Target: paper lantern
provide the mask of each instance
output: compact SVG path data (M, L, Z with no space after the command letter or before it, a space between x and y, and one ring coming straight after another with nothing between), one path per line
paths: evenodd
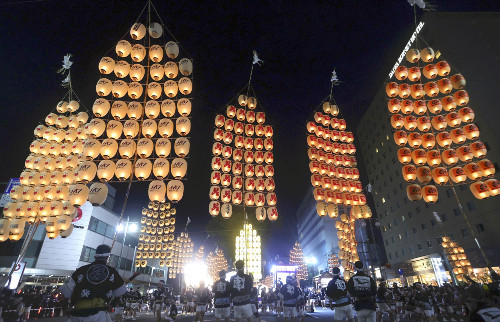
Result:
M460 90L456 92L455 92L453 96L453 98L457 105L461 106L465 106L469 102L469 98L468 93L464 90Z
M431 123L430 118L429 118L426 116L422 116L417 119L417 126L419 130L423 132L427 132L431 127Z
M422 149L417 149L412 151L412 158L413 162L417 165L423 165L427 162L426 151Z
M186 138L177 138L174 143L174 150L177 155L181 157L183 157L189 154L190 144L189 140Z
M320 188L315 188L313 193L316 201L323 201L325 197L325 193L324 189Z
M441 153L440 155L439 151L435 150L431 150L426 153L427 162L430 166L435 167L442 163Z
M421 59L425 62L431 62L434 60L435 54L434 50L430 47L426 47L420 51L420 55Z
M420 84L415 84L410 87L410 91L411 95L414 99L421 99L425 94L424 87Z
M26 220L24 219L11 219L9 223L9 230L12 235L19 235L22 237L23 233L24 235L24 230L26 222ZM18 240L17 238L14 240Z
M440 113L443 108L442 105L441 101L437 99L432 99L427 102L427 108L431 113L436 114Z
M104 182L106 182L112 179L114 175L115 169L116 167L113 161L106 160L102 160L99 164L97 168L97 175L100 180Z
M496 195L500 194L500 183L498 180L494 179L488 179L490 180L486 180L485 183L487 186L491 196L496 196Z
M437 83L435 82L429 82L424 85L425 94L430 97L434 97L438 95L440 91Z
M399 87L397 83L395 82L391 82L386 85L386 90L387 96L392 97L394 97L398 95L399 91ZM318 122L318 120L315 121Z
M399 148L397 152L398 158L401 163L406 164L410 162L411 160L411 150L408 148Z
M478 182L475 182L470 185L470 189L474 196L478 199L483 199L488 198L491 194L487 184L481 181L476 181Z
M120 138L123 131L123 125L121 122L114 120L110 120L112 121L108 121L108 123L106 127L106 133L108 138L114 139L118 139Z
M438 72L438 71L435 65L433 64L429 64L425 66L424 66L422 71L425 77L429 79L432 79L436 77Z
M415 184L413 184L407 186L407 195L409 200L413 201L417 201L422 199L422 190L420 186Z
M388 101L388 108L391 113L397 113L400 111L401 107L401 101L399 100L400 99L394 98Z
M394 139L396 144L400 146L404 146L408 142L407 133L403 131L396 131L394 134Z
M193 65L191 60L187 58L184 58L179 61L179 69L182 75L187 76L191 75L193 70Z
M408 143L411 147L416 148L420 146L422 142L421 136L420 134L416 132L413 132L408 135L408 140L407 138Z
M408 79L409 79L414 82L419 81L421 77L421 72L419 67L411 67L408 72Z
M457 155L460 160L461 161L466 162L470 160L472 160L473 156L471 149L467 146L462 146L464 147L458 147L460 148L456 149Z
M413 48L411 48L407 51L406 56L406 58L408 62L412 63L416 63L420 58L420 54L418 50Z
M148 196L151 202L152 201L163 201L165 198L165 194L167 190L167 187L166 187L164 182L160 180L154 180L149 184L148 191Z
M406 115L410 114L412 113L414 109L414 105L412 101L410 100L403 100L400 105L401 107L401 112Z
M73 185L69 185L69 201L73 206L78 207L82 206L87 200L89 195L89 189L86 185L82 184L77 184Z
M154 147L154 145L151 139L145 138L141 138L137 143L137 151L138 155L142 158L146 158L150 156L152 154Z
M165 99L161 104L161 112L164 116L169 117L170 117L174 116L176 107L175 104L175 102L170 99Z
M178 87L177 82L176 82L173 80L169 80L164 83L164 90L166 95L170 98L172 98L176 96L178 91ZM157 98L161 93L161 91L159 91Z
M449 176L447 171L446 168L441 167L437 167L432 170L432 177L435 183L439 185L441 185L447 183L449 179Z
M89 192L89 196L88 198L90 203L94 206L98 206L102 205L105 201L107 197L108 192L108 188L106 184L100 183L93 183L90 187Z
M92 160L98 156L100 154L101 144L98 140L94 139L88 139L84 141L83 148L83 156L84 156L86 160Z
M475 163L467 163L463 168L466 175L469 179L473 180L477 180L477 179L482 177L483 175L480 167Z
M442 159L446 164L454 166L458 161L459 159L457 154L455 150L453 149L448 149L442 152Z
M457 104L452 96L447 96L443 98L442 97L441 102L442 106L444 110L450 112L450 111L454 111L456 108Z
M168 175L170 167L169 161L167 159L163 158L159 158L157 159L156 159L153 165L153 174L154 174L156 178L161 179L166 178Z
M121 80L116 80L118 81L113 82L112 91L113 97L117 98L121 98L127 94L128 92L128 87L127 83Z
M186 77L182 77L184 78L179 79L178 85L179 89L180 92L184 95L189 95L192 91L192 80Z
M402 65L399 65L396 70L395 75L398 80L405 80L408 76L408 71L406 67Z
M462 121L458 113L454 112L450 112L452 113L448 113L445 118L448 125L448 126L452 127L456 127L461 124Z
M475 142L469 145L469 147L473 155L477 158L484 158L487 152L486 146L481 142L477 141L479 142Z
M442 147L447 148L451 145L452 141L452 140L449 133L447 132L441 132L437 135L436 139L438 144Z
M135 162L134 169L135 175L138 180L144 180L148 179L151 173L152 168L152 164L150 160L146 159L140 159Z
M402 171L403 177L407 182L411 182L415 180L416 178L416 167L412 165L406 165L402 167Z
M438 199L438 191L436 187L432 185L427 185L422 188L422 195L425 202L430 203L435 203Z
M445 61L441 61L436 64L436 69L437 67L439 76L445 76L449 75L451 69L449 64Z
M165 51L168 57L172 59L178 58L177 57L179 53L179 48L177 44L173 41L169 41L165 46Z
M487 159L484 159L479 161L478 160L477 164L482 172L483 176L486 177L492 177L495 173L496 170L495 169L494 165L491 161Z
M408 131L412 131L416 128L417 124L416 119L414 116L410 115L404 118L404 126Z
M164 67L164 72L167 77L171 79L177 77L179 71L178 66L175 62L170 61L166 63Z
M431 181L432 177L430 168L426 166L422 166L424 167L418 167L417 170L417 178L421 183L425 184Z
M123 181L129 178L132 172L132 162L129 160L125 159L121 159L116 162L115 174L117 178L121 181Z
M410 85L405 83L401 83L403 84L399 84L398 91L398 93L399 97L404 98L406 98L410 96L411 92Z
M94 138L99 137L104 133L106 126L103 120L101 119L92 119L86 126L86 131L89 136Z
M184 177L187 171L187 163L185 159L179 158L177 158L172 161L171 168L171 172L174 178L179 179Z
M464 182L467 178L467 176L463 168L459 167L454 167L449 170L449 175L452 181L453 181L456 183L460 183Z
M182 198L184 191L184 186L182 182L178 180L171 180L167 185L167 196L170 201L174 203L178 202Z
M479 136L479 131L478 127L474 124L469 124L464 127L463 128L464 133L468 140L474 140L478 138Z
M450 93L452 89L452 85L450 80L447 78L443 78L438 81L437 84L439 91L443 94L448 94Z
M188 134L189 134L191 127L191 122L189 118L182 116L184 117L181 117L177 118L176 123L176 130L178 134L184 136Z
M85 161L81 162L77 169L77 173L74 174L78 176L79 181L86 183L90 182L94 179L97 172L97 167L95 163L90 161Z

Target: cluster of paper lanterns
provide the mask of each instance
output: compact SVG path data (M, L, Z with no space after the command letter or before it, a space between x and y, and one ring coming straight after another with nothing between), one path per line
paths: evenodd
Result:
M257 109L257 98L240 94L234 105L228 105L224 114L218 114L215 118L214 142L212 148L213 158L211 164L212 169L211 180L209 212L212 216L216 216L220 213L223 218L229 218L232 213L232 207L240 205L248 207L256 207L256 217L257 221L263 221L267 218L273 222L279 217L276 206L277 198L275 193L273 142L273 129L271 125L266 125L266 116L264 112Z
M258 281L262 279L261 245L261 239L256 230L252 228L252 224L244 224L243 228L240 232L239 236L236 236L235 241L236 250L235 259L236 261L240 260L244 261L245 265L245 269L247 274L253 274L254 281Z
M363 188L359 178L359 171L357 167L357 160L355 156L356 148L353 143L354 137L352 132L346 131L347 125L344 119L338 118L339 108L332 100L328 99L321 104L314 114L314 120L307 123L307 142L309 146L308 153L310 161L309 166L311 173L311 183L314 188L314 197L317 202L317 211L320 216L328 215L334 219L338 214L338 205L352 206L366 204L366 196L362 193Z
M292 265L297 266L296 277L298 281L307 279L307 266L305 262L303 251L299 243L297 242L296 242L293 247L290 251L289 257L289 261L290 265Z
M218 248L214 251L216 252L211 252L208 254L206 259L209 273L213 281L217 281L219 278L219 272L223 270L227 271L228 267L228 264L226 258L225 258L223 250L219 248Z
M177 274L184 273L184 268L186 264L192 260L193 254L193 250L194 244L189 236L188 232L185 231L180 233L177 237L174 243L174 256L172 260L172 266L169 270L169 278L176 278Z
M340 259L336 256L337 255L333 253L329 256L328 261L328 268L330 273L334 272L332 271L334 267L339 267L340 265Z
M196 253L194 257L194 260L198 262L202 262L204 259L204 245L201 245Z
M441 244L445 251L448 260L458 281L464 281L464 275L469 275L473 273L473 269L469 260L468 260L463 247L460 247L458 243L453 241L451 237L445 236L442 239L442 244Z
M88 187L87 175L95 169L95 164L86 161L82 154L87 136L84 130L84 125L88 119L87 113L79 110L80 106L79 102L75 100L63 101L58 103L54 111L48 114L43 123L37 126L34 131L35 136L29 148L30 152L25 162L25 167L19 177L20 185L14 186L10 192L11 202L7 203L3 210L4 219L1 219L0 241L10 240L15 241L21 239L24 234L25 223L34 224L38 222L45 224L47 235L50 239L60 236L64 238L70 236L73 230L72 220L77 216L77 208L89 199L94 206L104 203L108 189L106 185L101 183L95 183Z
M151 201L164 201L165 195L172 202L177 202L183 197L184 185L181 180L185 179L190 145L188 136L191 130L192 88L192 79L193 65L190 59L181 57L178 43L164 39L162 25L153 22L149 28L138 22L131 27L129 39L122 39L116 44L114 57L103 57L99 64L99 70L102 75L96 86L97 97L92 108L94 116L84 127L89 138L84 142L84 159L94 162L98 168L92 170L90 181L95 177L102 182L135 180L144 181L151 181L148 192Z
M341 265L344 269L344 275L348 277L355 272L354 263L360 259L357 252L357 242L355 234L355 225L356 217L352 210L350 215L345 214L341 214L338 221L336 221L335 226L337 230L337 235L339 239L338 244L340 249L338 255L338 256L341 261Z
M152 263L158 262L158 267L172 267L173 263L175 238L174 234L175 230L175 221L176 209L171 207L171 203L167 203L154 201L149 203L147 207L142 209L141 225L139 237L139 241L136 252L135 267L146 267L148 264L153 267Z
M469 95L465 89L466 81L463 75L453 72L449 64L444 60L439 60L440 54L436 54L432 48L428 47L421 50L411 49L406 54L407 64L398 66L395 73L395 80L386 85L386 92L389 98L387 107L392 114L390 121L393 128L395 143L401 147L397 152L398 159L403 164L402 173L405 180L411 183L417 179L418 183L407 185L407 195L410 200L424 200L429 203L435 203L438 198L437 186L449 184L463 184L470 183L470 188L476 198L481 199L500 194L500 182L492 177L496 172L493 163L485 158L487 150L485 144L479 141L480 130L473 122L475 117L473 109L469 105Z

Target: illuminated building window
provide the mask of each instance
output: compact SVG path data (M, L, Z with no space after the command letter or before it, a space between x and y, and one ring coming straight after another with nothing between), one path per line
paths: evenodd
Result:
M387 134L386 136L386 140L389 140L389 136Z
M405 216L401 216L402 222L406 221L405 220Z
M386 198L382 197L382 202L385 203L385 199Z
M398 234L399 240L403 239L402 238L402 235L400 234Z
M432 248L432 242L429 240L427 240L427 246L430 248Z
M376 148L375 151L377 154L379 152L378 148Z

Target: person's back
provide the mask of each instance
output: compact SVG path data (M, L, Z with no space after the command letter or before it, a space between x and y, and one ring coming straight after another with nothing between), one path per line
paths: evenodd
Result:
M234 310L234 318L238 321L242 318L244 318L251 322L253 313L250 304L250 295L253 285L253 281L251 277L243 272L244 266L244 261L238 260L235 264L237 271L236 275L232 276L230 280L230 291L233 302Z
M286 283L284 286L282 286L278 294L283 302L284 314L285 320L290 317L294 321L297 316L297 310L298 302L300 299L300 292L298 288L293 283L293 279L291 276L287 276Z
M354 315L352 310L351 301L350 297L347 291L347 284L344 279L340 275L340 269L337 267L333 267L332 272L334 277L329 283L325 291L326 296L330 299L330 307L332 310L335 309L334 317L334 321L342 321L345 315L348 321L354 321Z
M350 295L355 298L354 305L356 312L357 310L358 321L376 321L376 306L374 297L376 294L376 285L374 280L363 272L363 263L360 261L356 261L355 266L358 272L350 278L347 284L347 288Z
M215 282L212 288L212 291L214 295L214 304L216 321L218 322L222 319L229 322L230 312L230 282L226 281L226 272L223 270L219 272L220 279L216 282Z

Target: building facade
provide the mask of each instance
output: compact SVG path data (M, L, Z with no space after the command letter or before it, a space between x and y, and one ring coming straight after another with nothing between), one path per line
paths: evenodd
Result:
M431 282L439 277L432 265L438 265L441 260L446 268L446 260L441 245L441 237L445 235L452 237L465 249L467 257L475 268L484 268L486 264L481 255L471 233L475 233L493 267L500 265L500 236L497 231L500 221L497 213L500 208L500 198L495 197L484 200L475 199L467 184L455 187L458 198L470 222L470 228L461 213L453 191L450 187L438 187L439 199L435 204L430 205L422 201L412 202L407 199L406 186L396 152L399 147L394 143L385 90L386 79L357 126L358 148L362 153L363 167L373 188L372 193L376 210L381 224L383 240L388 259L394 271L400 271L406 276L411 276L413 281ZM467 81L466 89L470 96L469 106L474 109L475 115L474 123L480 128L480 139L488 148L487 158L499 169L500 153L499 129L500 115L496 110L498 100L495 91L500 82L497 76L500 72L500 44L496 40L498 36L496 31L500 22L500 13L426 13L422 20L424 24L420 31L421 41L425 40L428 46L440 51L452 67L458 69L463 74ZM406 43L394 45L402 50ZM387 70L388 75L392 65Z

